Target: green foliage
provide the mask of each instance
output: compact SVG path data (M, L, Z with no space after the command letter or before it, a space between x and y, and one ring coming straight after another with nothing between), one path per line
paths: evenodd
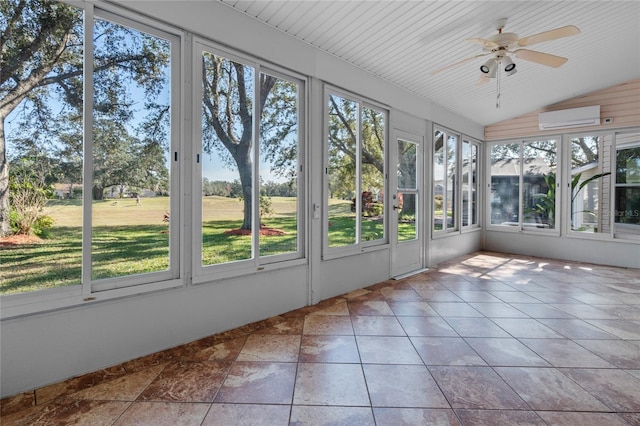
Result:
M169 69L169 41L96 17L94 28L94 83L93 87L94 153L83 152L83 55L86 50L83 45L83 10L58 1L44 0L5 0L0 3L0 20L9 26L2 39L2 54L0 58L0 120L4 121L18 107L21 113L11 121L11 129L5 141L5 133L0 131L0 152L6 152L11 162L38 154L42 160L37 164L48 168L49 183L64 183L71 187L82 180L83 156L94 155L94 196L101 199L105 188L111 185L150 189L160 193L168 192L168 173L163 156L167 148L170 113L168 101L160 95L168 93L167 80ZM12 188L0 187L0 233L8 217L8 198ZM8 163L0 163L0 185L6 185Z
M548 189L547 193L538 195L534 211L544 219L548 220L548 223L553 227L555 219L556 209L556 177L555 173L544 174L543 177L546 185ZM571 202L572 206L575 199L582 189L590 183L604 176L610 175L610 172L607 172L594 175L581 182L582 173L578 173L573 176L570 184L572 196L571 197ZM593 211L583 210L583 213L595 214Z
M49 229L44 213L47 200L53 196L55 192L53 186L47 183L47 175L38 168L38 158L24 158L19 161L14 162L10 170L9 198L10 210L9 220L12 231L17 234L27 235L32 234L40 234Z
M434 210L437 211L442 211L443 209L443 196L442 194L438 194L434 196Z
M271 197L270 197L260 194L259 199L260 217L263 218L267 217L273 214L275 212L272 208L272 202Z
M259 194L259 201L260 217L263 218L267 217L274 213L274 211L272 208L272 202L271 198L265 195ZM244 201L244 197L241 195L237 197L239 201L242 202Z
M582 189L586 186L591 182L596 180L600 178L611 174L611 172L605 172L607 173L602 173L594 175L585 180L581 182L580 181L582 173L578 173L572 177L571 186L572 195L571 200L572 204L575 199Z
M14 210L11 210L9 214L9 218L11 230L13 234L19 234L20 226L19 221L20 223L20 218L18 213Z
M372 217L380 216L382 215L384 210L384 206L382 203L376 202L371 204L368 208L368 212L369 216L374 216Z
M259 148L262 160L270 165L272 173L294 180L297 173L298 151L298 88L297 84L265 74L260 74L257 79L259 86L259 97L255 100L256 69L207 52L201 56L203 74L202 78L203 96L203 129L202 148L205 153L214 156L237 174L240 182L239 191L233 195L227 191L227 196L240 196L244 206L244 216L241 228L247 230L252 228L252 191L256 190L252 184L253 163L251 157L254 141L259 140ZM260 135L253 135L255 113L260 113ZM268 205L263 202L260 208L268 215Z
M42 215L37 219L32 228L34 234L42 238L50 238L51 230L56 221L51 216L47 215Z
M543 178L547 187L547 192L544 194L538 194L536 197L536 204L534 210L540 216L542 220L549 224L553 228L555 224L556 204L556 177L555 173L543 174Z
M361 188L370 191L384 190L384 143L385 115L380 111L365 107L360 108L357 102L334 95L329 98L328 148L329 154L329 184L330 198L347 199L352 199L355 194L357 178L360 180ZM360 163L360 175L356 176L357 163Z

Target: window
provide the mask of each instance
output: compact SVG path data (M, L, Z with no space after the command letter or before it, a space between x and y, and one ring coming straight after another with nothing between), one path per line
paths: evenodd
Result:
M18 244L4 251L0 269L3 294L16 294L61 287L88 293L124 287L161 282L175 285L172 279L179 277L179 227L173 219L179 217L177 200L172 197L178 186L178 164L172 153L177 152L176 107L177 92L173 85L179 80L178 37L162 30L86 5L88 14L76 7L56 2L30 1L23 9L10 2L7 9L18 29L6 44L10 62L17 66L11 73L15 78L1 83L0 96L6 97L16 89L24 91L1 119L5 125L6 139L0 141L7 154L9 179L8 198L0 204L0 227L11 226L13 233L39 239L39 244ZM36 40L50 29L50 34L42 45L34 44L34 54L21 58L19 46L27 39Z
M433 196L433 229L435 233L442 232L458 231L457 213L457 172L458 168L457 157L459 149L458 144L459 136L440 129L435 129L434 133Z
M462 228L478 226L477 199L478 181L477 183L478 170L479 143L465 139L462 140L461 159L462 181L461 185L462 195Z
M172 278L171 267L177 268L177 256L170 258L172 240L177 242L178 230L169 230L166 220L180 218L171 199L178 179L172 179L173 166L171 140L171 41L143 30L132 28L135 24L106 13L95 19L93 30L94 37L93 56L94 61L92 134L90 149L93 168L90 191L86 187L85 206L91 198L91 279L95 280L147 273L161 273L161 276L148 276L149 281ZM136 71L123 75L121 67L112 67L107 63L112 57L129 59L127 65ZM95 289L104 290L123 285L116 282L96 283Z
M258 265L302 257L300 191L300 143L302 135L303 84L301 80L261 69L259 64L218 51L202 42L198 42L201 64L195 68L195 81L199 81L196 110L201 118L195 133L202 140L197 155L199 176L194 183L202 197L198 198L200 231L196 238L199 261L195 266L197 276L213 271L254 268Z
M489 195L490 217L490 224L506 228L510 227L523 230L534 230L539 231L556 229L556 208L558 204L556 175L557 171L557 140L535 140L512 143L495 143L490 145L490 191Z
M604 153L605 147L611 147L612 135L598 136L587 136L572 137L570 143L570 197L571 201L570 228L572 232L584 234L610 234L610 197L608 197L611 179L610 174L610 164L605 159Z
M385 184L386 112L367 104L360 100L351 99L335 93L327 93L327 187L326 207L327 211L327 246L331 248L378 244L386 242L385 227Z
M417 158L418 156L418 144L411 142L398 139L397 173L398 189L397 198L398 196L397 205L399 217L397 223L397 236L398 242L410 241L418 239L418 224L416 218L419 210L419 198Z
M615 203L614 218L615 236L629 235L640 236L640 133L632 133L622 134L616 134L615 179L615 186L614 195Z

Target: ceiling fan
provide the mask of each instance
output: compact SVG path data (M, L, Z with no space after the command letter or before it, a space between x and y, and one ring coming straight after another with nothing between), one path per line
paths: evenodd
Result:
M562 27L521 38L515 33L502 32L508 19L503 17L495 23L497 33L485 39L481 38L472 38L465 40L482 46L483 53L465 59L435 70L430 74L435 75L481 57L491 56L480 68L482 75L479 83L487 82L489 78L495 78L502 65L506 75L513 75L516 71L516 65L510 56L550 67L558 67L567 62L567 58L532 50L520 48L548 41L579 34L580 30L575 26L571 25Z

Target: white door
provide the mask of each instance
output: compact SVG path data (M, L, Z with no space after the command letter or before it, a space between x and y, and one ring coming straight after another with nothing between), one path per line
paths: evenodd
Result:
M396 277L422 269L424 264L423 260L424 240L423 233L424 216L423 207L424 203L423 196L424 156L423 152L424 138L418 135L396 130L391 144L390 161L390 184L391 190L390 219L391 263L391 276Z

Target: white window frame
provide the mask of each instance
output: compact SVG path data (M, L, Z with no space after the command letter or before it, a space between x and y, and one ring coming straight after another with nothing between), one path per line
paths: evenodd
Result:
M360 96L332 86L325 84L323 94L323 198L322 207L323 226L322 230L323 238L322 258L327 260L372 251L380 250L389 248L389 199L387 195L389 190L388 168L389 162L389 108ZM328 143L329 112L328 105L331 94L358 103L358 117L357 130L358 138L356 142L357 152L361 154L360 144L362 111L363 107L374 109L385 114L385 124L384 135L385 139L384 166L384 219L384 238L371 241L363 241L361 237L361 227L362 215L358 213L362 202L361 191L361 155L358 155L356 170L356 186L355 243L343 246L329 247L329 232L328 191L329 179L328 170L329 166Z
M600 132L575 133L563 135L563 142L566 141L562 146L567 148L563 151L566 160L563 162L564 170L563 176L564 188L562 192L563 221L562 222L567 236L573 238L593 239L598 240L609 239L613 238L611 215L602 209L602 220L608 222L609 232L588 233L572 230L571 227L572 218L571 217L573 208L571 200L573 196L571 187L572 175L572 158L571 151L573 140L577 138L588 137L593 137L604 138L608 136L612 139L611 145L613 148L614 132L610 131ZM602 143L602 149L598 158L599 166L602 170L606 163L607 149L603 140ZM613 202L613 198L610 192L608 203ZM603 194L599 194L599 198L603 198ZM612 166L609 160L609 166Z
M485 203L485 211L486 229L494 231L509 232L516 232L526 234L559 236L561 225L559 218L562 218L562 207L559 202L561 198L562 155L561 151L562 143L562 139L560 135L550 135L546 136L536 137L522 139L486 142L485 180L486 184ZM544 140L548 141L553 140L556 142L556 183L555 202L556 208L554 221L555 225L553 229L548 229L524 226L522 209L523 199L523 185L524 181L523 164L524 146L529 143ZM519 162L520 166L518 196L518 224L513 226L505 225L492 224L491 217L491 184L492 186L491 163L492 159L491 155L492 147L498 145L505 145L507 144L516 144L520 147L519 152Z
M2 307L0 315L1 320L20 316L51 311L149 292L184 286L185 281L183 273L184 256L184 235L180 233L181 212L183 205L180 195L183 170L180 166L184 160L178 156L183 144L181 128L182 66L182 53L184 49L184 32L156 21L130 13L117 6L101 3L98 8L91 2L61 1L77 8L83 12L84 53L83 66L83 93L85 99L93 99L93 25L96 17L160 37L171 43L171 124L170 137L171 141L170 192L170 206L172 217L170 224L169 269L162 271L95 280L91 281L91 238L92 228L91 205L91 191L83 190L82 257L81 284L0 296ZM84 123L83 182L93 182L92 150L93 146L93 104L85 101L83 107Z
M618 214L616 203L616 189L620 187L627 187L632 185L626 184L617 184L617 155L619 150L631 148L636 148L640 147L640 129L626 131L619 131L615 133L610 155L611 159L611 203L610 205L613 210L611 213L611 227L614 239L621 240L627 240L640 241L640 225L627 225L616 222L614 215ZM619 136L624 135L629 135L634 134L639 139L633 142L623 143L619 143ZM632 184L633 187L638 186L638 184ZM633 212L639 214L640 212Z
M432 147L431 179L432 185L431 190L432 196L430 202L431 212L431 221L430 225L431 229L432 239L440 238L453 235L460 234L462 229L461 214L461 196L462 194L460 182L456 180L454 191L452 191L455 203L453 207L454 219L454 227L450 228L447 226L448 222L447 215L448 187L449 174L447 170L447 166L449 159L446 154L447 148L448 136L456 136L455 159L456 158L454 175L457 179L461 174L461 160L460 156L462 143L462 134L442 126L434 124L432 130L432 135L434 143ZM445 178L443 181L443 216L444 216L442 229L437 230L434 228L435 220L435 166L435 134L438 130L444 134L443 141L443 148L445 153L444 166Z
M258 60L223 47L208 39L198 37L194 37L192 55L193 70L192 105L193 116L192 125L193 154L192 187L193 200L192 243L191 247L193 276L192 284L210 283L232 277L305 264L307 247L305 236L307 232L305 204L306 182L304 174L306 169L305 148L307 137L306 124L307 120L306 103L308 86L307 79L299 75L272 65L262 63ZM259 139L260 125L255 109L260 95L260 75L263 73L298 83L299 88L298 135L298 176L297 219L298 223L297 250L293 252L275 255L259 256L259 233L252 233L252 256L246 259L211 265L202 265L202 199L200 195L202 186L202 127L200 117L202 117L202 79L200 62L204 51L253 68L254 72L254 98L252 155L253 159L252 182L254 190L252 196L252 229L260 229L259 205L260 153Z
M474 146L476 151L475 166L475 184L471 175L469 177L469 192L468 196L469 201L467 212L469 218L473 218L473 207L471 202L474 189L476 193L475 218L475 222L471 219L467 225L462 224L463 207L462 200L462 193L464 192L462 182L460 185L460 194L459 198L460 212L460 226L462 232L468 232L474 230L479 230L481 227L481 195L480 190L481 188L480 181L482 174L481 168L482 162L481 160L482 156L481 148L482 144L478 141L462 134L460 152L460 156L461 158L462 150L462 143L469 142L469 151L470 159L473 155L473 148ZM462 178L462 163L463 159L460 158L460 174ZM472 167L470 171L472 173Z
M180 259L176 253L180 253L180 211L179 207L180 189L180 160L179 156L180 148L180 81L180 69L181 65L180 52L180 39L174 36L170 38L169 34L145 23L138 23L128 18L109 12L103 12L94 16L107 20L116 24L129 27L168 40L171 44L171 107L170 188L170 202L171 220L169 224L169 233L170 237L169 254L170 262L168 270L127 276L104 279L93 281L91 292L111 290L117 288L173 279L178 279L180 275ZM89 256L91 256L91 238L92 228L85 226L91 215L91 191L84 190L83 195L84 222L83 227L83 247L89 247ZM92 164L92 155L86 152L92 153L93 144L93 114L85 115L85 161ZM85 53L85 88L87 92L86 99L90 99L87 94L93 95L93 68L89 71ZM83 283L91 282L91 273L83 254ZM93 182L92 167L85 167L84 182ZM94 18L86 19L85 28L90 24L93 30ZM85 101L85 114L87 106Z

